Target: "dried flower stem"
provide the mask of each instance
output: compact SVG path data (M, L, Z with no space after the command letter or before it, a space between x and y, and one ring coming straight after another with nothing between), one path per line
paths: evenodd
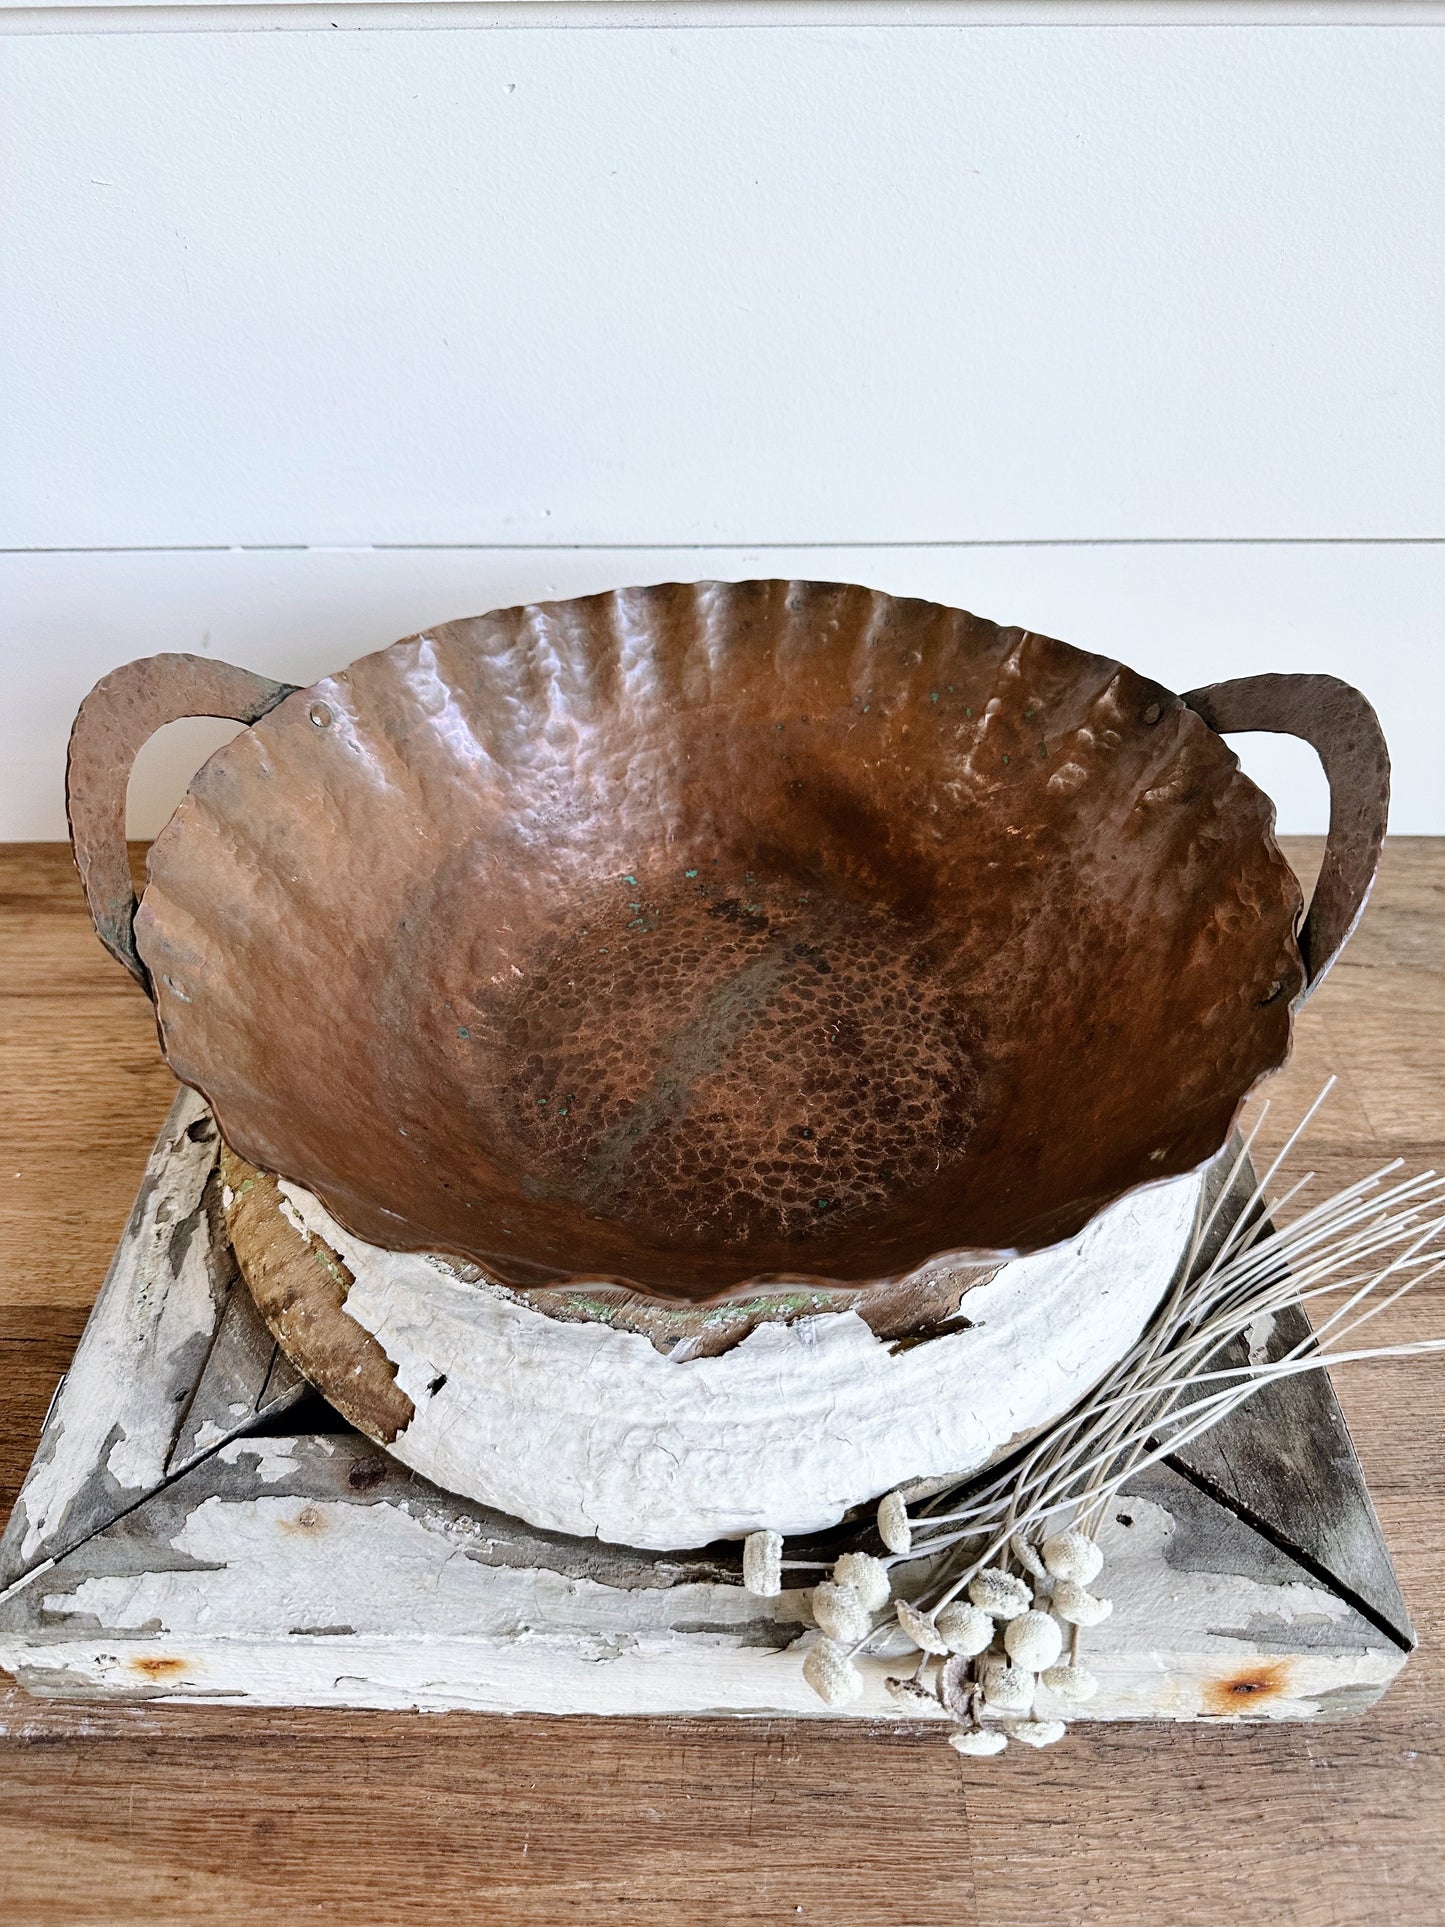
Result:
M1265 1193L1327 1095L1331 1078L1257 1182L1208 1264L1199 1269L1200 1256L1244 1170L1264 1118L1264 1108L1209 1210L1201 1215L1184 1264L1159 1310L1135 1346L1076 1407L1011 1465L982 1482L950 1488L905 1515L910 1544L885 1562L891 1566L957 1553L912 1603L930 1613L951 1602L984 1569L1010 1563L1010 1538L1021 1533L1026 1541L1064 1511L1086 1535L1096 1528L1111 1498L1125 1482L1216 1424L1264 1387L1305 1371L1366 1359L1417 1357L1445 1350L1445 1337L1364 1348L1347 1342L1407 1292L1445 1268L1445 1180L1429 1172L1380 1188L1401 1165L1398 1159L1274 1228L1266 1215ZM1325 1319L1280 1357L1236 1366L1219 1363L1221 1353L1257 1323L1288 1307L1327 1297L1342 1299ZM1275 1210L1291 1205L1313 1179L1311 1172L1286 1189ZM1077 1658L1078 1628L1067 1640L1070 1662ZM877 1637L877 1628L851 1649L855 1655Z

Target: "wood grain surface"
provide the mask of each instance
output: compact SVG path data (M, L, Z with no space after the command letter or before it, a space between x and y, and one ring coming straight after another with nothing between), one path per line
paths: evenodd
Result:
M7 1923L271 1923L277 1918L345 1923L844 1923L848 1927L1016 1927L1109 1921L1113 1927L1295 1927L1439 1927L1445 1897L1445 1363L1416 1361L1346 1368L1337 1380L1422 1644L1387 1698L1360 1722L1326 1726L1081 1728L1052 1753L963 1763L933 1735L773 1722L604 1722L36 1702L0 1684L0 1918ZM172 1092L144 1000L91 936L65 850L20 845L0 854L0 1500L8 1511ZM1330 1069L1341 1081L1312 1133L1309 1164L1333 1184L1399 1153L1414 1169L1445 1155L1445 843L1390 843L1376 898L1343 961L1301 1018L1295 1060L1272 1084L1271 1131L1299 1113ZM1379 1321L1382 1338L1445 1330L1445 1291L1427 1288ZM1317 845L1288 846L1302 870L1317 860Z

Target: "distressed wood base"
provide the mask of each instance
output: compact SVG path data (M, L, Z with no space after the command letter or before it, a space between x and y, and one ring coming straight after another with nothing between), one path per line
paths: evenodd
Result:
M909 1720L883 1690L889 1655L868 1661L866 1694L845 1709L826 1709L803 1683L796 1643L812 1636L804 1590L761 1601L741 1590L736 1544L687 1553L644 1553L536 1529L432 1486L353 1431L294 1376L257 1320L218 1227L215 1129L196 1098L179 1096L0 1548L0 1661L33 1694L559 1713L782 1715L817 1718ZM1088 1636L1087 1659L1102 1688L1081 1714L1090 1719L1320 1719L1356 1713L1380 1696L1414 1639L1339 1410L1323 1374L1289 1380L1121 1493L1102 1530L1115 1617ZM1266 1347L1292 1344L1301 1324L1280 1319Z

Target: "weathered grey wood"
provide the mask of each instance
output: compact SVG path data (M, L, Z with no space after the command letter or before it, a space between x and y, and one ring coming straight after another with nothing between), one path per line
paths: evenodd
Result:
M1246 1405L1172 1454L1169 1462L1353 1600L1407 1651L1415 1644L1412 1626L1348 1430L1326 1373L1293 1375L1262 1389ZM1220 1206L1195 1261L1201 1268L1215 1259L1227 1232L1251 1206L1263 1232L1272 1223L1255 1202L1259 1178L1237 1134L1206 1188L1205 1212ZM1293 1305L1223 1350L1216 1363L1222 1368L1279 1359L1307 1339L1311 1328L1302 1307Z
M293 1406L308 1389L305 1381L280 1350L253 1303L232 1258L225 1303L215 1337L167 1464L168 1475L177 1473L265 1415L275 1416ZM217 1239L217 1252L230 1256L224 1240ZM208 1197L214 1193L216 1182L213 1178Z
M35 1458L0 1544L0 1590L43 1561L58 1556L141 1501L188 1458L255 1423L261 1411L295 1401L304 1387L290 1367L275 1368L274 1347L245 1291L219 1224L218 1134L208 1111L194 1092L179 1089L149 1160L139 1193L69 1371L56 1391Z
M1172 1459L1189 1476L1351 1598L1407 1650L1415 1643L1412 1626L1342 1412L1324 1373L1309 1373L1282 1379L1258 1392L1249 1405L1181 1449ZM1308 1336L1310 1327L1301 1308L1291 1306L1254 1337L1257 1359L1278 1359ZM1224 1366L1250 1363L1250 1342L1241 1340L1220 1357Z
M10 1583L35 1564L72 1546L143 1498L164 1475L184 1410L211 1344L226 1290L224 1257L217 1254L204 1195L219 1152L215 1126L198 1096L180 1090L157 1140L133 1209L71 1366L51 1409L37 1453L0 1546L0 1587Z

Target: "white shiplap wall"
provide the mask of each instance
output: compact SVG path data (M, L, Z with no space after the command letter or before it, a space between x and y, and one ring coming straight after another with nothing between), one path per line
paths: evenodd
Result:
M1396 751L1398 829L1445 832L1438 738L1445 682L1445 31L1434 10L1398 7L1390 25L1300 24L1301 9L1215 24L1063 23L1035 9L852 14L827 22L774 7L658 11L655 26L582 25L566 7L493 10L514 32L406 14L293 10L259 22L219 7L184 31L145 31L141 15L1 15L0 105L6 264L0 296L0 390L8 397L0 469L0 836L58 836L64 735L76 701L105 667L156 648L202 648L300 681L422 624L506 601L668 576L807 572L933 595L1116 653L1176 686L1255 668L1332 668L1376 699ZM1280 795L1285 828L1323 827L1323 788L1306 753L1275 745L1251 762ZM183 731L147 756L132 793L138 834L163 821L200 739Z

